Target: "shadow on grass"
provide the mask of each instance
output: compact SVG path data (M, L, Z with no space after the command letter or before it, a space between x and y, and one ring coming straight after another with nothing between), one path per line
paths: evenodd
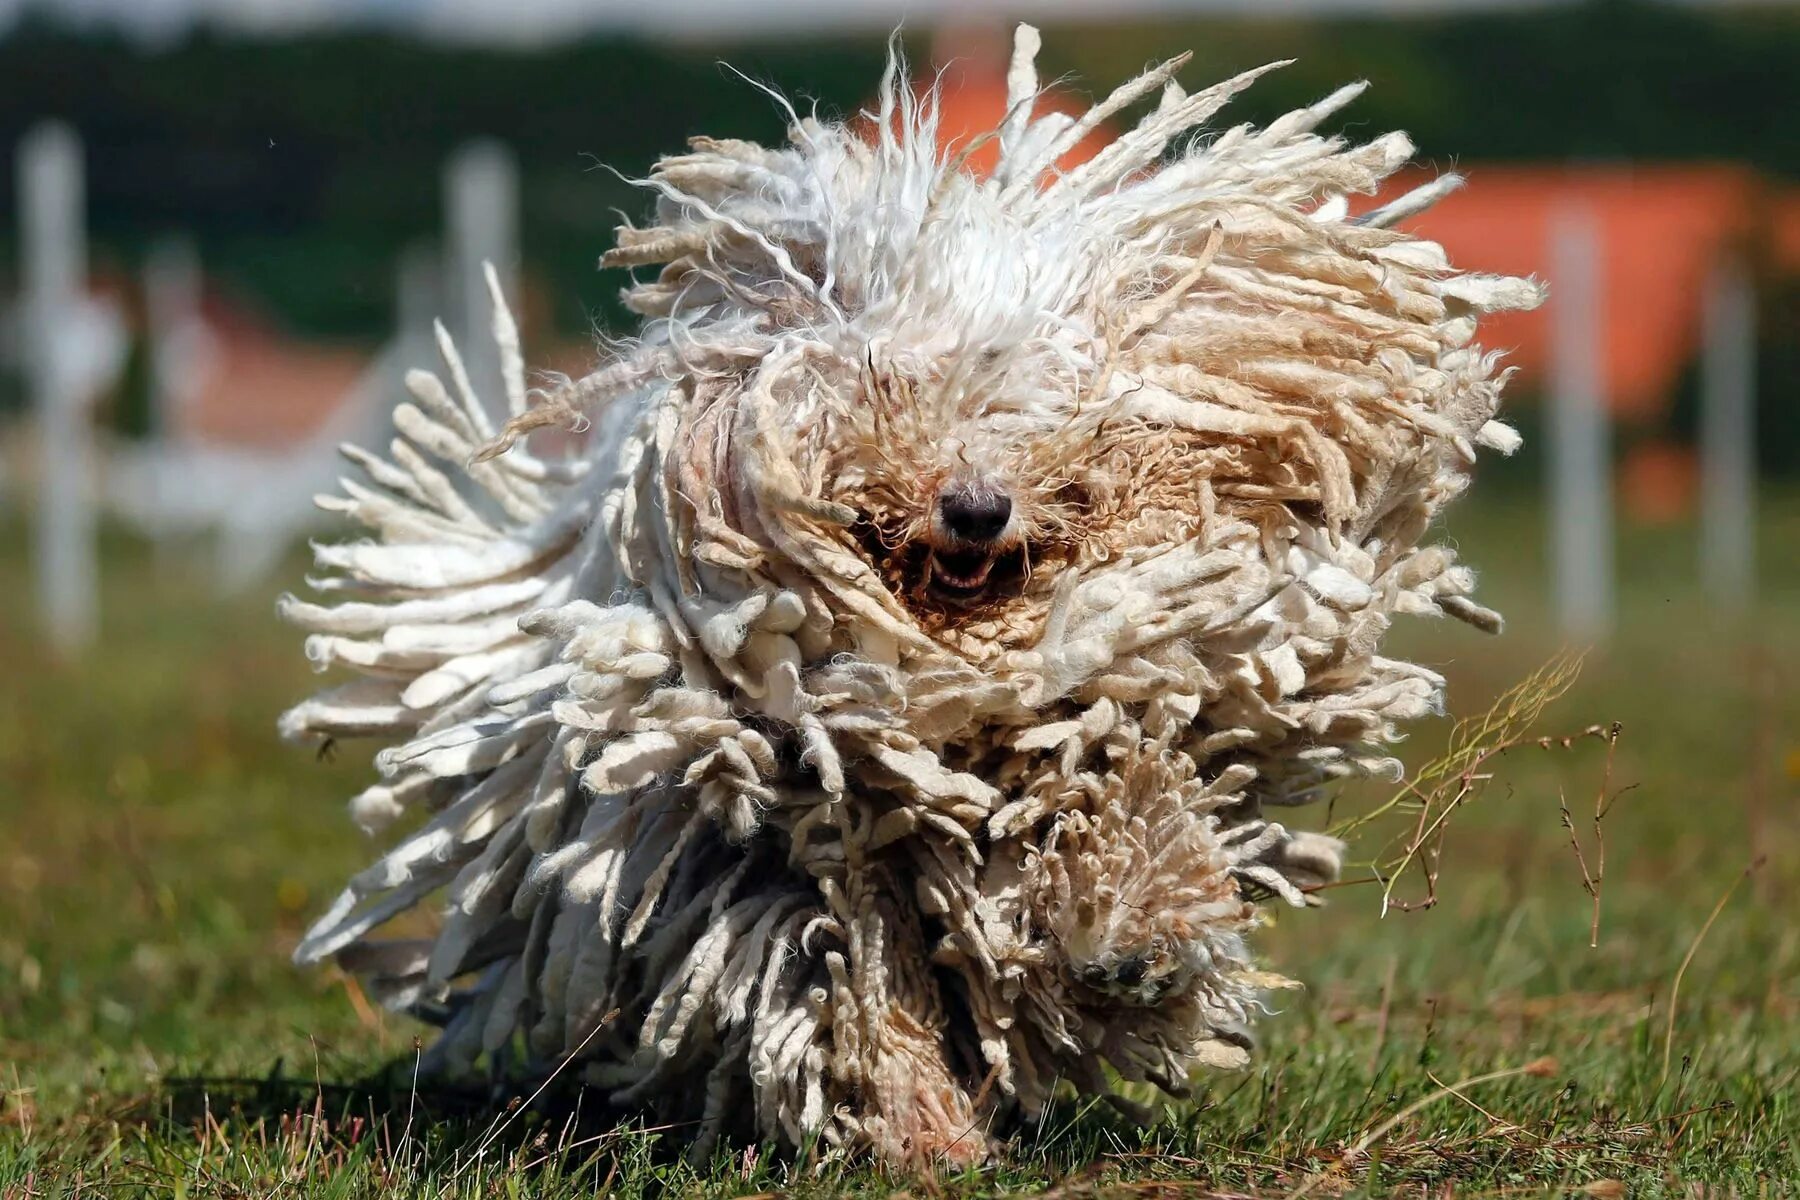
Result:
M144 1141L179 1152L184 1148L200 1163L215 1153L251 1152L273 1165L304 1162L313 1173L354 1170L411 1182L479 1176L495 1170L580 1178L602 1185L622 1169L662 1176L678 1168L687 1145L680 1126L654 1124L606 1105L596 1090L560 1080L469 1084L414 1079L414 1061L399 1059L364 1077L338 1083L289 1073L279 1060L266 1076L188 1076L167 1078L153 1093L129 1099L106 1115L119 1126L138 1130Z
M414 1062L406 1058L352 1081L333 1082L292 1074L278 1061L266 1076L189 1076L168 1078L152 1093L123 1101L103 1115L133 1142L206 1175L212 1163L221 1194L258 1176L357 1176L380 1185L414 1187L505 1176L526 1180L533 1194L562 1195L565 1186L603 1195L729 1194L774 1191L798 1195L890 1195L899 1189L986 1195L990 1190L1063 1185L1078 1193L1117 1174L1122 1161L1145 1144L1146 1129L1094 1097L1058 1100L1036 1122L1011 1130L997 1162L977 1167L912 1170L824 1154L815 1146L790 1156L756 1140L747 1105L736 1128L724 1130L717 1149L700 1163L688 1161L693 1123L657 1124L654 1118L607 1105L598 1091L571 1080L459 1084L413 1079Z

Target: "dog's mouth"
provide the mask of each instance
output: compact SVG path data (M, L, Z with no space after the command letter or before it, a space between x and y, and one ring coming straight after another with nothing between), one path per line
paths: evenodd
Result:
M1041 558L1041 551L1016 537L985 543L929 535L905 540L883 536L879 526L865 522L858 534L870 557L897 596L904 597L917 612L954 620L957 616L1006 602L1020 594L1030 580L1030 565Z
M930 548L924 564L926 594L947 607L967 608L987 600L1011 595L1022 586L1025 576L1025 555L1023 546L995 547L962 545Z

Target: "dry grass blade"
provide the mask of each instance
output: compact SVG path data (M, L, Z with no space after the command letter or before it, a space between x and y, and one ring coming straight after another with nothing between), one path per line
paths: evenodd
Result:
M1477 796L1492 776L1484 769L1493 758L1527 744L1568 747L1577 737L1606 736L1606 730L1598 725L1559 739L1533 737L1528 733L1548 706L1566 693L1580 675L1582 655L1562 652L1502 694L1485 713L1456 722L1444 753L1423 767L1386 801L1357 816L1335 825L1329 832L1343 838L1390 814L1415 809L1417 815L1398 855L1374 868L1383 885L1382 912L1429 907L1437 902L1438 856L1449 820L1460 806ZM1394 894L1398 882L1417 866L1423 873L1427 890L1423 900L1398 901Z
M1341 823L1331 831L1337 836L1345 836L1445 783L1461 777L1483 757L1516 740L1538 720L1545 708L1566 693L1580 675L1584 656L1567 652L1558 654L1500 696L1484 714L1457 720L1444 753L1418 770L1411 782L1399 789L1389 800L1365 813Z
M1463 1090L1487 1083L1524 1075L1540 1078L1552 1077L1561 1069L1554 1058L1544 1057L1522 1065L1467 1077L1452 1084L1444 1085L1412 1102L1359 1138L1329 1166L1308 1176L1286 1200L1298 1200L1310 1194L1323 1182L1346 1171L1372 1147L1400 1124L1420 1111L1448 1097L1455 1096L1466 1100Z
M1589 947L1597 949L1606 861L1606 847L1603 823L1615 800L1630 788L1612 790L1612 779L1615 753L1623 725L1615 721L1606 731L1607 753L1601 784L1596 794L1592 826L1595 853L1592 867L1575 830L1573 818L1565 795L1560 797L1561 817L1582 875L1583 888L1592 898Z
M1681 984L1686 973L1701 944L1740 885L1761 867L1765 859L1758 857L1749 864L1733 881L1721 896L1691 943L1675 975L1670 993L1662 1065L1658 1086L1665 1082L1670 1071L1673 1041Z
M498 1119L478 1145L468 1163L478 1163L491 1145L522 1113L529 1109L568 1067L577 1062L582 1054L598 1034L608 1027L618 1015L616 1008L604 1015L594 1026L574 1051L564 1057L522 1104L512 1107L503 1114L504 1120Z

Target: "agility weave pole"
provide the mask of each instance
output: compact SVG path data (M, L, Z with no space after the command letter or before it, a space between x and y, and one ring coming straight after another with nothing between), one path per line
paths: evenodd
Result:
M1517 435L1494 420L1503 374L1472 340L1480 313L1538 303L1535 283L1454 271L1439 247L1392 228L1458 184L1446 175L1374 211L1348 214L1412 153L1403 134L1351 146L1313 131L1362 90L1352 85L1259 131L1241 126L1165 153L1263 72L1187 94L1171 61L1121 88L1080 118L1034 116L1036 31L1019 28L996 173L982 180L939 151L932 97L914 98L895 57L866 132L795 117L786 149L701 138L642 182L658 198L652 226L620 229L608 265L662 268L625 292L643 327L590 375L529 393L516 328L493 288L508 419L497 428L441 329L445 375L412 372L388 458L347 448L364 475L321 503L366 525L374 539L316 548L324 604L284 599L315 664L359 674L284 716L290 738L379 737L378 781L351 802L361 826L404 831L311 929L295 956L360 973L385 1004L443 1024L428 1068L540 1073L565 1062L619 1106L692 1123L698 1148L725 1134L869 1150L892 1159L977 1158L1064 1082L1102 1093L1116 1077L1181 1092L1194 1068L1243 1065L1261 993L1286 981L1255 968L1245 944L1264 899L1300 906L1339 869L1340 843L1268 819L1348 776L1393 772L1396 725L1440 707L1441 677L1378 652L1392 614L1448 615L1497 629L1450 550L1420 544L1437 509L1464 489L1477 445L1510 452ZM1005 496L1004 531L979 546L944 533L945 496ZM1097 126L1160 91L1155 110L1086 164L1058 175L1052 164ZM589 427L580 448L559 458L528 454L522 435L550 424ZM384 924L424 905L443 913L433 937L383 937Z

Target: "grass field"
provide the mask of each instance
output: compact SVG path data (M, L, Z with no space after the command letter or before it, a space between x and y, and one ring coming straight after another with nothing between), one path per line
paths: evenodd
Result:
M1308 984L1262 1025L1263 1051L1249 1072L1201 1080L1196 1097L1140 1130L1098 1105L1069 1103L1020 1140L1000 1167L954 1176L907 1176L830 1163L794 1168L742 1149L697 1169L680 1161L681 1130L612 1129L578 1109L410 1087L416 1027L371 1009L345 979L292 969L287 955L303 924L367 852L341 806L368 768L364 749L344 746L333 763L276 743L274 715L312 684L294 634L273 622L269 594L210 604L198 563L118 539L107 546L104 638L80 666L57 665L36 638L17 513L0 540L0 1197L746 1194L976 1196L1019 1190L1058 1196L1668 1194L1786 1194L1800 1184L1800 582L1800 496L1765 504L1761 619L1736 623L1708 608L1693 586L1693 530L1627 530L1622 536L1621 627L1539 725L1545 735L1619 723L1597 947L1588 947L1594 911L1558 802L1565 795L1590 873L1598 863L1592 809L1603 782L1606 744L1593 736L1564 749L1522 748L1490 763L1496 780L1451 821L1435 907L1380 916L1380 885L1342 886L1322 913L1282 915L1263 943L1271 966ZM1543 615L1538 513L1501 495L1455 516L1449 531L1486 574L1485 596L1515 618L1504 638L1415 622L1396 645L1449 674L1455 712L1473 714L1558 649ZM1420 730L1403 752L1418 765L1443 744L1445 728ZM1396 819L1363 831L1365 862L1407 827ZM1334 819L1365 811L1384 795L1373 790L1340 797ZM1410 875L1395 896L1418 898L1422 879Z

